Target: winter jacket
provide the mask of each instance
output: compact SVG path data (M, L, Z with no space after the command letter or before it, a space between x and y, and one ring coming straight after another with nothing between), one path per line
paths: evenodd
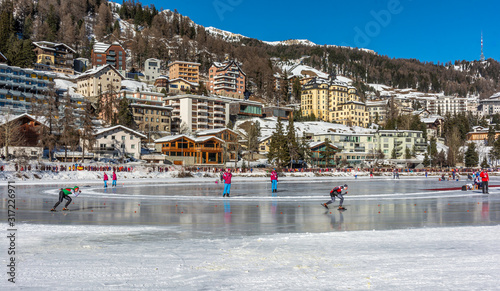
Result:
M480 175L480 178L481 176L483 182L488 182L489 180L489 176L487 172L486 171L482 171Z
M340 194L341 194L341 193L344 188L344 186L338 186L334 188L333 188L330 193L330 197L331 195L332 197L337 195Z
M231 184L231 180L232 174L229 172L225 172L223 175L223 177L225 184Z
M113 172L112 177L113 180L117 180L117 177L115 172Z
M107 181L108 179L107 173L106 175L104 172L104 181Z
M278 175L276 171L272 171L271 175L270 178L271 176L271 181L275 180L278 181Z
M75 193L75 189L79 188L77 187L73 187L75 188L63 188L59 189L65 194L63 195L69 196L67 195L73 194Z

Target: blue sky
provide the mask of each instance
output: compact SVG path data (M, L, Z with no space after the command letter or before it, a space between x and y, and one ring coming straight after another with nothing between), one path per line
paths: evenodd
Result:
M182 14L190 17L193 21L206 27L211 26L261 40L272 41L291 39L307 39L318 44L346 45L371 49L382 55L398 58L414 58L435 63L459 60L475 60L480 58L480 40L482 31L484 38L484 57L500 60L500 24L498 20L500 12L500 2L491 0L468 1L462 0L448 1L432 0L376 0L312 1L216 0L197 1L187 0L150 0L141 4L145 5L154 4L157 9L176 9Z

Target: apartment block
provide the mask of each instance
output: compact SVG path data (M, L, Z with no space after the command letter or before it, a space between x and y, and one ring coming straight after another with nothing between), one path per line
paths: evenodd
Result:
M126 72L126 52L120 44L116 42L109 44L98 42L95 43L91 53L91 61L93 67L98 67L107 65L111 65L116 69L124 76Z
M0 110L9 110L13 113L24 113L31 109L32 102L36 100L43 101L50 94L54 87L54 82L55 74L48 72L10 66L6 64L0 63Z
M170 80L181 78L189 82L194 83L199 83L199 68L201 64L199 63L180 61L175 61L168 64L169 76Z
M395 153L396 159L404 159L407 147L411 152L415 151L417 153L422 153L426 152L428 144L421 131L403 130L380 130L374 134L374 138L375 148L383 153L387 159L393 158L392 157L393 150Z
M147 136L149 140L158 138L171 133L171 123L172 107L164 106L164 95L160 93L139 91L121 90L120 92L111 94L111 92L106 92L102 97L100 101L102 102L101 107L106 102L112 102L112 112L117 113L117 99L126 98L129 102L132 109L133 118L138 127L138 130ZM100 118L105 121L110 123L113 116L106 116L107 112L103 111L100 114Z
M73 66L75 50L63 43L56 43L45 41L40 41L38 42L33 42L35 55L36 55L35 69L58 72L59 73L74 74Z
M452 115L460 113L466 112L467 108L468 100L467 98L460 98L452 96L443 96L438 98L427 99L425 103L427 110L432 114L438 114L442 116L446 115L448 113Z
M97 101L97 96L104 92L111 91L118 92L121 88L121 82L124 78L122 74L111 65L107 65L99 67L87 71L76 78L77 86L76 92L86 97L90 97L92 101Z
M220 128L224 128L229 121L229 105L231 101L220 98L187 94L183 95L170 96L165 98L165 105L173 108L172 113L172 131L177 133L181 131L181 127L185 126L188 131L193 132L200 130L204 130Z
M209 79L207 88L209 92L217 95L230 97L242 99L244 98L244 93L246 90L246 75L241 69L239 64L234 61L229 61L221 63L215 62L209 69Z

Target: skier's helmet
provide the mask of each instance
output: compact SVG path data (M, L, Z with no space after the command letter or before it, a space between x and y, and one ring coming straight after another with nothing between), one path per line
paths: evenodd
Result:
M346 184L345 183L344 188L348 188L348 185Z

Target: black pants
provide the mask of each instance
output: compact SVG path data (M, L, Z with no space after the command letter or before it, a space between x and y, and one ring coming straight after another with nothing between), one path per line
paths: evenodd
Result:
M485 193L489 193L488 188L488 183L490 182L486 181L483 181L482 184L482 190L483 194Z
M69 207L68 206L72 201L71 196L70 198L67 194L66 196L62 190L59 193L59 198L58 202L54 205L53 209L56 209L58 205L62 202L63 202L63 199L66 199L67 201L65 208Z
M325 203L327 204L327 205L335 202L335 198L338 197L340 200L339 206L341 207L343 204L344 198L342 194L340 192L339 194L333 195L331 195L331 200Z

